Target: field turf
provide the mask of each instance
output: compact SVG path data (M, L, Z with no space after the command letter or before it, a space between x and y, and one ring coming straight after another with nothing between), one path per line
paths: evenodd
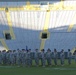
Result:
M58 65L56 67L54 64L52 60L52 64L53 63L52 66L40 67L42 66L36 67L34 65L36 63L33 62L33 66L31 67L24 67L10 66L4 66L0 65L0 75L76 75L76 62L75 64L74 60L72 60L72 64L70 65L69 66L66 59L65 61L65 65L63 66L60 65L60 61L58 61Z

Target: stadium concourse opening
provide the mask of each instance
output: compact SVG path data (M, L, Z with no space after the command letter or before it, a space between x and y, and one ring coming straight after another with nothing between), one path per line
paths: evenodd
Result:
M47 33L42 33L41 39L42 38L43 39L47 39Z
M11 36L10 33L5 33L5 39L7 40L11 40Z

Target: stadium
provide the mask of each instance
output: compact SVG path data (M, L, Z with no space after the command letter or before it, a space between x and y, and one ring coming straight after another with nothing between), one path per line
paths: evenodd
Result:
M37 49L40 51L43 49L45 49L45 53L49 47L53 53L54 49L56 49L59 53L63 48L65 53L65 58L69 58L67 56L68 49L70 49L72 54L73 54L76 49L76 13L76 0L36 0L38 1L34 0L0 0L0 50L1 52L5 50L7 51L12 50L12 51L17 50L31 49L31 52L34 52L36 48ZM40 67L36 67L34 66L35 62L33 60L33 64L32 67L19 67L16 65L11 66L3 64L2 66L0 62L0 74L3 75L38 75L57 75L75 75L76 73L76 64L72 58L72 64L68 66L67 59L65 59L65 64L64 66L60 66L60 59L58 59L58 64L59 65L55 66L53 60L52 61L53 66L47 66L44 68L40 66ZM58 54L59 57L57 58L60 58L60 55ZM40 61L39 60L40 65L41 65ZM72 57L74 58L74 56ZM33 56L32 57L33 59Z

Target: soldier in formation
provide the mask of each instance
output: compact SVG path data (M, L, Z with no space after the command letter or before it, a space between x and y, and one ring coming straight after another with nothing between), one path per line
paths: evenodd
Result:
M31 49L26 50L24 49L20 50L20 49L15 50L11 50L5 51L7 50L0 51L0 65L16 65L26 67L26 66L30 67L34 64L32 63L35 62L35 66L38 67L40 64L40 60L41 62L41 66L44 67L46 66L46 62L48 66L49 66L53 65L52 60L54 60L54 64L56 65L60 64L58 62L58 53L56 49L54 49L54 52L50 52L52 51L48 48L46 52L45 51L43 48L40 53L38 49L35 49L34 53L33 51L32 53ZM68 59L68 64L70 65L72 61L72 55L73 57L74 54L75 64L76 62L76 49L73 54L73 55L72 54L69 48L67 53ZM64 63L65 59L64 61L65 57L64 50L62 49L60 53L60 57L59 61L60 59L60 63L63 67Z

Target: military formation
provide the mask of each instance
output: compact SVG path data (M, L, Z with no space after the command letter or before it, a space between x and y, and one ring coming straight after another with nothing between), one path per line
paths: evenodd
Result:
M26 66L31 67L33 65L37 66L36 67L40 65L43 67L47 66L46 65L46 61L48 66L54 65L52 63L52 59L55 65L59 65L58 60L58 53L56 49L54 49L54 52L51 52L51 51L49 48L46 53L44 49L43 49L39 52L38 48L37 50L36 48L34 52L31 51L31 49L26 50L24 49L20 50L19 49L15 50L11 50L5 51L7 50L0 51L0 65L14 65L26 67ZM72 61L72 56L74 56L75 64L76 62L76 49L73 54L71 52L69 48L68 50L68 54L67 52L68 60L68 64L70 65ZM60 57L59 61L60 59L60 63L63 67L64 66L65 56L63 48L60 53ZM35 63L35 64L32 63L36 62Z

